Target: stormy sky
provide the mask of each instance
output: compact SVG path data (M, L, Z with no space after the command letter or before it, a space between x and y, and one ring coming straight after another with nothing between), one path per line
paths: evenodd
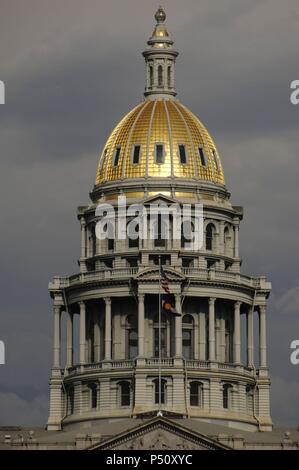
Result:
M0 79L6 84L6 104L0 106L0 222L1 257L0 338L6 345L6 366L0 366L0 424L45 425L48 408L48 380L52 354L52 326L51 303L47 290L48 281L55 275L68 275L76 272L80 236L75 207L88 201L88 194L94 183L99 152L111 130L124 114L142 99L144 83L144 65L141 53L154 26L153 15L159 4L150 0L0 0ZM268 311L268 354L272 380L272 416L276 424L299 425L299 366L290 365L290 341L299 338L298 209L299 145L298 138L299 106L290 104L290 82L299 78L298 38L299 34L299 0L164 0L168 28L180 53L176 69L178 96L206 125L214 138L222 159L227 183L234 204L244 206L245 215L240 234L243 274L264 275L274 284Z

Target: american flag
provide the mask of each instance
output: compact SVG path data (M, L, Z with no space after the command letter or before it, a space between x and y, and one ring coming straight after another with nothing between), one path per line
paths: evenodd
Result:
M164 291L168 294L170 294L169 285L169 281L161 265L160 268L160 284Z
M169 284L169 280L166 275L161 265L160 268L160 284L166 294L162 294L162 308L165 313L171 313L175 316L180 316L182 315L176 311L174 304L174 296L170 293Z

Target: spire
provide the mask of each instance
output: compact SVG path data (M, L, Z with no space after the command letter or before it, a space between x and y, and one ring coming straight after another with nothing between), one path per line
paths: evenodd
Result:
M158 95L170 98L176 96L174 75L175 67L175 60L178 54L179 53L172 49L173 44L165 25L166 15L164 9L160 6L154 16L157 23L153 32L147 43L148 47L143 53L146 64L146 82L144 95L149 99L153 99L158 98Z

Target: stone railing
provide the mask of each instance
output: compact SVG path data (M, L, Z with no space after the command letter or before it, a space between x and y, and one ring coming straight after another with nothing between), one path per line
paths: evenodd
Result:
M110 361L104 361L97 363L93 363L81 365L76 365L66 370L68 375L72 375L76 374L96 371L110 369L118 370L131 369L137 365L139 365L139 360L114 360ZM201 369L201 370L208 369L228 371L235 372L252 376L254 374L254 370L243 366L243 365L227 363L213 362L198 360L185 360L185 367L192 370ZM161 367L166 368L174 368L178 366L174 358L156 358L145 358L140 360L140 367L151 368L158 368L160 363Z
M122 268L107 268L95 271L81 273L73 275L69 277L62 277L56 276L49 285L50 290L53 289L65 288L82 283L102 281L112 279L124 279L133 277L143 270L143 268L133 267L126 267ZM254 278L237 273L226 271L220 271L212 269L188 268L176 268L176 272L189 278L194 279L214 281L234 283L239 284L258 289L271 289L271 283L267 282L264 277Z
M219 271L211 269L211 270L195 268L182 268L182 272L186 277L207 280L213 280L223 282L231 282L248 286L248 287L257 288L271 289L271 284L266 281L265 277L254 278L237 273L226 271Z

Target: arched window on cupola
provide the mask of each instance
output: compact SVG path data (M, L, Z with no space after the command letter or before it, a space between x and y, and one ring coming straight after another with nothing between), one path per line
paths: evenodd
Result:
M149 67L149 86L152 87L153 87L153 67L151 64Z
M211 223L209 223L206 228L206 250L212 251L214 248L215 229L215 226Z
M183 357L188 360L189 358L189 360L193 359L193 348L194 340L193 342L194 330L194 324L193 317L190 315L184 315L182 321L182 349Z
M192 381L190 384L190 406L202 407L203 405L203 387L201 382L196 381Z
M161 87L163 86L163 69L162 65L158 65L158 70L157 68L158 74L158 86Z
M128 359L132 359L138 356L138 329L137 316L135 315L130 315L127 317L126 326L127 337L126 344L126 356Z
M171 88L172 84L171 83L171 66L168 66L167 69L167 80L168 88Z

